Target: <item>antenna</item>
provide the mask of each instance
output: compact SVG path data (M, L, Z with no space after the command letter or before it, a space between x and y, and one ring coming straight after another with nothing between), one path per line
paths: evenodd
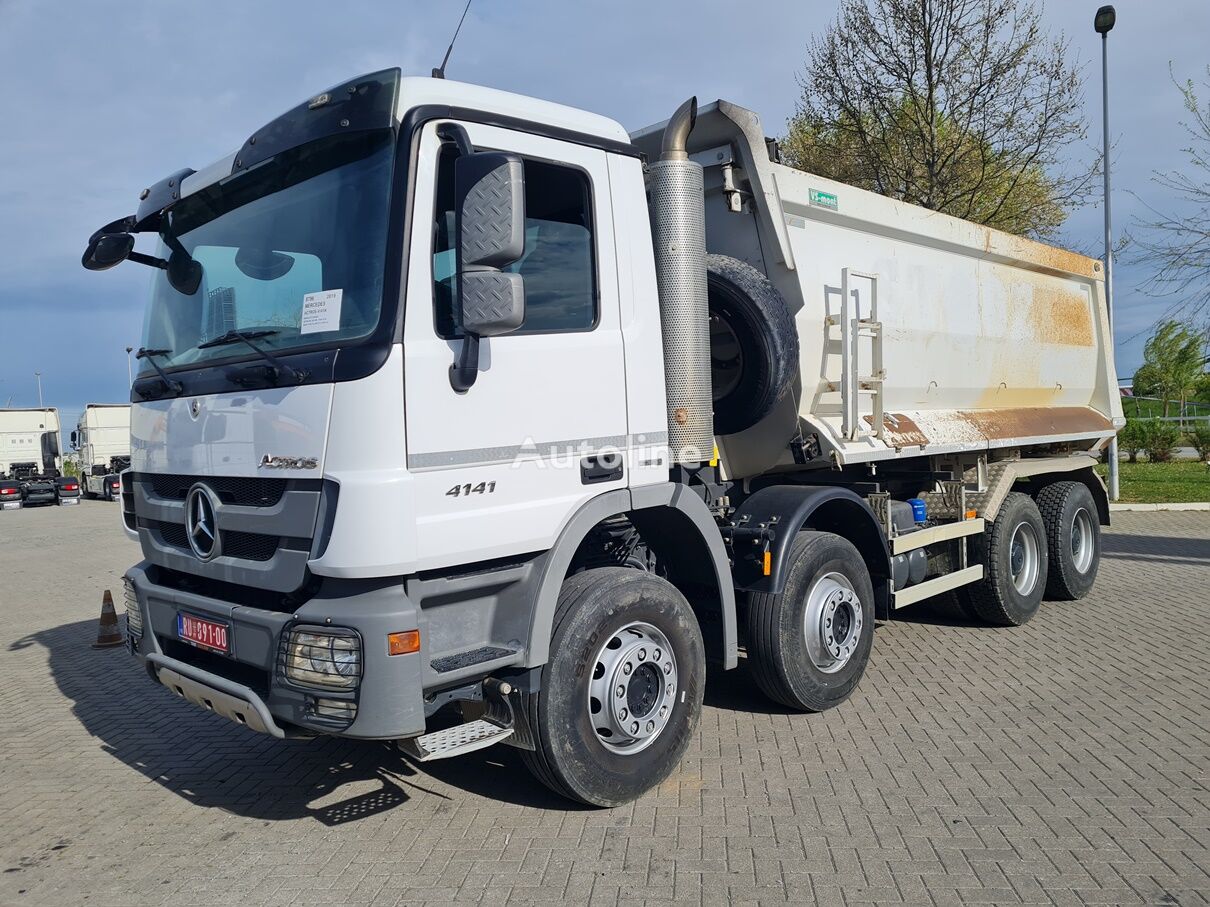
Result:
M471 4L472 0L467 0L463 13L449 45L440 66L432 70L432 78L445 79L445 69L454 45Z

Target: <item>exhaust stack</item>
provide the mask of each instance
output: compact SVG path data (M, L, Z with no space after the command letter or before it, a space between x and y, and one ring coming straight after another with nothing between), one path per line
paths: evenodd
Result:
M682 104L668 121L662 137L660 160L649 166L654 253L662 322L669 447L673 464L698 464L712 459L714 444L704 225L703 166L688 159L686 142L696 120L697 104L695 96Z

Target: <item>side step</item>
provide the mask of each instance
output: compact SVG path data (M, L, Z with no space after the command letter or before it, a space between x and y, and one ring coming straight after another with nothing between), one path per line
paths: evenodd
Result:
M474 751L500 742L514 734L514 728L501 726L484 719L478 719L454 727L399 741L399 746L406 753L421 762L451 757Z

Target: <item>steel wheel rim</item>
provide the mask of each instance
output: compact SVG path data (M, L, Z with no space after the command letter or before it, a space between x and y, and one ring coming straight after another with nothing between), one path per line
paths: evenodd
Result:
M1072 522L1070 543L1072 559L1076 570L1081 573L1087 573L1092 564L1094 553L1094 529L1091 517L1086 508L1081 508L1076 511Z
M678 676L675 654L665 634L650 623L638 621L625 625L609 635L596 654L587 694L588 713L598 742L609 751L623 755L634 754L650 746L668 725L675 707L678 687Z
M804 618L804 632L808 654L815 667L823 673L834 673L841 670L851 659L861 640L864 622L860 600L849 579L841 573L829 572L817 578L808 592Z
M713 400L718 401L734 391L740 385L744 372L744 358L743 347L736 332L726 320L714 313L709 320Z
M1040 556L1038 538L1033 526L1025 521L1016 526L1010 539L1009 548L1010 575L1014 586L1020 595L1027 596L1035 589L1039 574Z

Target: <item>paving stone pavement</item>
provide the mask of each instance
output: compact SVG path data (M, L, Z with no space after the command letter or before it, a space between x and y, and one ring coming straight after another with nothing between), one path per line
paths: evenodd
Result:
M941 605L921 606L879 629L870 667L857 694L840 709L820 715L791 714L762 700L743 668L711 678L699 733L677 775L633 805L605 812L569 806L533 781L507 746L418 769L386 744L278 741L256 735L180 701L147 679L123 650L92 650L102 589L120 590L120 573L138 551L120 535L114 505L86 501L81 507L0 512L0 904L412 904L432 902L929 904L1015 903L1196 905L1210 903L1210 677L1210 513L1115 513L1098 586L1082 603L1050 603L1026 628L994 629L973 625Z

